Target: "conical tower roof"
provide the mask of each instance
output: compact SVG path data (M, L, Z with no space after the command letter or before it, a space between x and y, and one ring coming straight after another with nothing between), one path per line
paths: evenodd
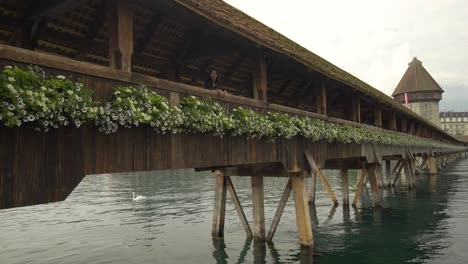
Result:
M444 93L443 90L432 77L422 65L422 62L415 57L409 64L408 68L391 96L397 96L395 95L413 92L423 92L427 91Z

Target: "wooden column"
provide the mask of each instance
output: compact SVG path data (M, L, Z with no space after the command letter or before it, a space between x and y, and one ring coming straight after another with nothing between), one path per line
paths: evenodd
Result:
M375 171L375 163L371 163L373 164L368 164L367 168L368 172L368 175L370 182L374 204L375 207L381 207L381 198L379 188L377 182Z
M249 224L242 207L239 200L236 192L231 180L229 176L226 176L225 178L227 185L227 189L229 192L233 203L240 219L246 233L247 237L251 239L252 237L252 232L250 228Z
M354 94L353 93L352 102L352 121L357 123L361 123L361 114L360 99L358 95Z
M291 177L294 199L296 214L296 221L299 234L300 244L304 246L313 246L312 223L311 225L310 215L307 197L307 193L305 185L305 180L303 176L297 176L295 177Z
M392 186L395 186L396 184L396 183L401 176L401 172L403 168L404 164L403 165L403 160L399 160L393 170L392 173L394 176L394 178L392 182Z
M383 187L384 186L382 170L382 165L378 163L376 163L375 166L375 171L377 182L379 187Z
M335 195L334 194L326 179L319 168L318 167L309 151L306 150L305 153L306 159L310 167L311 167L312 173L316 173L319 177L328 193L330 197L335 205L338 205L338 202Z
M252 186L252 196L253 218L253 232L255 242L260 242L265 240L265 227L264 204L264 197L263 180L263 176L251 176Z
M374 108L374 114L375 120L374 124L376 127L380 127L381 129L382 125L382 115L380 106L376 105Z
M365 168L363 168L361 174L361 175L358 181L357 186L356 192L354 197L353 200L352 205L355 206L356 206L358 200L362 192L363 185L364 186L366 183L367 173L367 169Z
M391 171L391 160L385 160L385 171L386 185L389 186L391 185L392 174Z
M267 101L267 72L265 59L262 51L260 50L259 50L254 62L255 64L255 68L253 74L253 93L254 99L263 101Z
M342 185L343 201L343 206L348 206L349 204L349 192L348 173L348 169L341 169L341 181Z
M402 119L401 122L402 131L400 132L407 133L407 123L406 119Z
M110 19L109 28L109 49L110 67L127 72L131 72L131 61L133 50L133 8L132 1L128 0L117 0L113 1L109 1L109 15ZM97 15L103 15L102 13Z
M327 115L327 96L325 84L325 80L320 82L320 86L317 90L316 95L317 114Z
M390 126L390 130L396 131L397 129L397 121L396 114L394 113L391 114Z
M275 233L280 220L283 212L292 190L292 182L291 178L290 178L283 193L276 211L269 231L267 237L267 241L272 243L272 239Z
M437 173L437 169L434 158L433 156L429 156L428 158L428 162L429 170L431 175L436 175Z
M311 173L310 186L308 201L310 205L315 204L316 186L316 175L317 175L316 171L312 171L311 169Z
M218 237L223 237L224 233L225 214L226 202L226 195L227 185L226 180L222 173L216 170L215 175L216 177L215 196L212 229L212 236L217 238Z

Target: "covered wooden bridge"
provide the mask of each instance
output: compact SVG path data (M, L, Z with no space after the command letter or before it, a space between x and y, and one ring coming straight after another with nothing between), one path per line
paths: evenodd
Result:
M10 128L0 125L0 208L10 208L64 200L85 176L91 174L187 168L216 171L216 192L212 236L223 236L226 193L230 192L248 235L260 241L267 239L271 240L290 192L294 193L297 223L301 243L308 246L313 243L308 203L314 203L315 179L316 175L326 184L322 169L341 169L345 189L344 203L349 204L347 183L348 169L362 169L357 197L366 178L370 179L375 205L380 207L379 185L394 184L403 170L412 188L417 167L429 166L432 173L450 161L461 157L466 148L461 142L372 87L227 4L217 0L111 0L7 0L0 3L0 65L39 65L48 74L65 76L84 81L85 86L93 88L95 100L106 101L111 95L114 87L125 85L146 85L176 105L186 96L211 97L230 110L240 106L261 112L274 111L368 129L372 131L430 139L441 144L406 146L313 141L300 136L289 139L278 138L274 141L236 136L221 137L206 133L163 134L154 132L149 126L122 128L110 135L100 133L92 123L79 128L68 126L45 132L35 131L33 125ZM266 236L263 203L263 180L265 176L290 177L268 236ZM252 176L253 234L228 176ZM216 68L228 93L227 97L202 87L209 68ZM311 177L313 184L308 197L305 185L305 177ZM399 161L394 168L390 168L390 159ZM331 198L337 203L336 197L327 185ZM385 165L386 176L382 177L382 165Z

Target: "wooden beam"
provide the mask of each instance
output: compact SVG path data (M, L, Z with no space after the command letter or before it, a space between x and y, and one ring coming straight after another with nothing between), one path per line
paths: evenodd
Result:
M305 153L306 159L312 171L318 175L328 193L330 197L335 205L338 205L338 202L336 198L326 179L319 168L317 166L312 156L308 150L306 150Z
M257 56L254 61L255 65L255 68L253 74L253 91L254 99L267 102L267 72L265 60L264 56L262 51L260 49Z
M224 176L218 170L215 173L216 178L215 193L215 197L213 214L212 233L212 237L223 237L224 235L225 212L226 206L226 197L227 183Z
M310 188L308 199L308 203L312 205L315 204L316 188L316 171L312 171L311 169L310 175L311 173Z
M361 123L361 108L360 99L359 95L353 94L352 99L352 121L357 123Z
M401 172L403 168L403 161L401 160L399 160L396 165L393 171L394 178L392 182L392 186L395 186L396 184L396 183L401 176Z
M144 29L142 35L141 39L137 40L135 44L135 54L139 54L143 52L154 35L162 21L163 21L163 16L160 14L157 13L153 14L149 22Z
M87 30L86 37L87 41L85 45L80 45L77 53L74 59L80 60L84 59L88 53L92 46L92 43L103 26L107 16L107 11L106 13L107 8L108 0L100 0L96 9L95 15L93 19L89 25Z
M233 203L240 219L246 233L247 237L251 239L253 235L248 222L236 192L231 180L229 176L225 176L225 179L227 183L227 189L229 192Z
M367 169L365 168L363 168L359 179L357 185L356 193L355 193L352 204L354 208L356 206L357 202L359 199L362 192L362 189L366 182L367 173Z
M252 190L252 196L253 218L253 229L254 241L260 242L265 240L265 227L264 204L264 197L263 180L263 176L251 176Z
M393 111L391 114L390 126L390 130L397 131L397 120L396 115Z
M279 203L278 207L276 211L269 231L267 237L267 242L272 242L273 237L275 233L280 220L285 207L289 198L290 194L292 190L292 185L291 178L289 178L289 179L286 186Z
M306 186L304 176L298 177L291 177L292 187L294 195L294 199L296 215L296 219L297 227L299 234L300 244L303 246L313 246L313 241L312 226L310 218L309 206L308 206Z
M327 94L325 85L325 81L321 81L321 83L319 89L317 90L316 99L317 113L323 115L327 115Z
M370 163L372 164L368 164L367 168L369 177L374 205L374 207L381 207L381 197L379 189L377 182L375 168L376 163Z
M72 10L81 5L87 2L89 0L43 0L41 1L33 1L31 8L28 13L27 19L32 20L39 19L45 17L50 17L63 14L68 11Z
M342 185L343 201L343 206L348 206L349 204L349 192L348 173L348 169L341 169L341 181Z
M377 127L381 128L382 126L382 114L381 107L377 105L374 108L374 125Z
M286 80L285 80L279 89L277 93L279 96L283 95L284 91L289 87L292 81L293 80L288 79Z
M110 19L109 28L109 49L110 67L121 70L125 72L131 72L133 48L133 6L131 0L117 0L113 1L110 1L109 12Z
M235 72L236 72L240 65L244 62L247 57L247 53L246 50L242 50L239 55L236 59L229 67L226 72L224 76L224 80L226 80L230 79Z
M435 160L433 156L429 156L428 158L428 162L429 170L431 175L436 175L437 173L437 168L435 162Z
M385 160L385 175L386 181L385 179L386 185L387 186L391 185L392 174L391 169L391 160Z

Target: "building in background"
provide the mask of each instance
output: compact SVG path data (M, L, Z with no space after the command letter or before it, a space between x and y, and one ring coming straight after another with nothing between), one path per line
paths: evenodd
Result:
M461 136L468 136L468 112L455 112L449 111L451 112L441 112L440 115L440 120L442 129L447 132L454 135Z
M398 84L392 95L395 100L404 105L408 105L409 108L418 114L429 120L440 127L441 125L439 117L439 102L442 98L443 90L422 65L422 62L415 57L410 63L407 70Z

